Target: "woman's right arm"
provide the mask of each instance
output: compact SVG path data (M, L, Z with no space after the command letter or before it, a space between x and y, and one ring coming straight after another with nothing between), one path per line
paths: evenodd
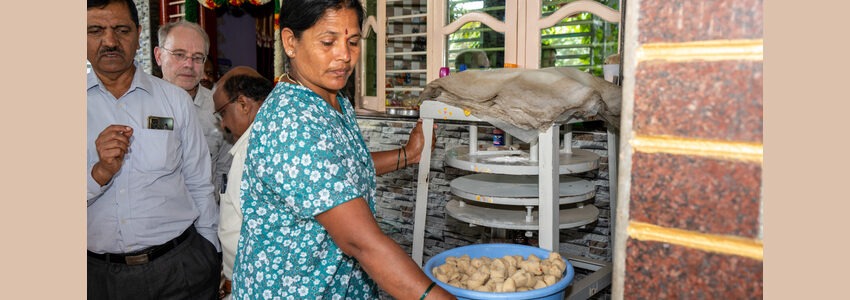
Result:
M341 204L315 217L320 222L343 252L357 259L372 279L383 289L397 299L419 299L432 282L407 254L391 239L381 231L370 210L365 200L359 197ZM438 286L434 286L425 299L454 299L456 298Z

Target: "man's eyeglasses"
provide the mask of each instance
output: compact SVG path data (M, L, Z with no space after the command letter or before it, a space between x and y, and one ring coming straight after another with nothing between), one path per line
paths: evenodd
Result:
M164 47L158 47L166 51L176 59L180 62L183 62L187 60L187 59L191 59L193 63L198 64L204 64L206 60L206 56L204 55L200 55L188 56L184 53L180 52L175 52L171 50Z
M214 112L214 116L219 119L223 118L222 117L222 113L227 106L233 103L238 99L239 95L235 95L237 96L232 97L228 102L224 104L220 107Z

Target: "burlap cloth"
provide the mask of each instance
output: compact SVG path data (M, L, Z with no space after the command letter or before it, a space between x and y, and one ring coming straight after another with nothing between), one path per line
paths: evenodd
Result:
M468 110L477 117L528 143L535 141L539 133L547 130L553 123L567 120L571 118L604 120L612 126L618 127L621 104L622 92L619 86L574 68L556 67L541 69L515 69L469 70L444 77L428 83L425 89L420 95L420 100L434 100Z

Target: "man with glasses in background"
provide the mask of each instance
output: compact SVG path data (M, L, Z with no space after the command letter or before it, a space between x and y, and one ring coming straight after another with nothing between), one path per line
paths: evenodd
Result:
M223 262L222 269L223 281L220 291L220 298L230 300L232 274L243 217L242 213L239 186L241 182L244 160L246 155L250 133L250 127L263 102L274 87L273 83L260 75L257 71L249 67L237 66L224 74L218 82L216 90L213 95L216 106L216 113L220 117L223 128L236 140L230 152L233 156L233 160L228 177L228 181L233 183L233 187L227 190L221 197L219 228L219 237L221 245Z
M213 58L208 56L206 61L204 65L204 74L200 81L200 85L208 89L213 90L215 83L218 79L218 72L216 71L212 61Z
M219 211L214 199L209 151L189 96L184 90L142 71L134 60L139 44L140 27L137 8L132 0L87 0L87 58L92 68L87 77L87 299L216 299L221 266L217 233Z
M192 97L197 117L205 136L211 156L213 173L212 178L215 189L215 200L219 201L220 193L225 193L226 183L226 175L230 167L232 156L228 153L232 145L225 140L224 135L220 128L219 121L214 115L212 92L207 88L199 84L204 75L204 69L209 47L209 39L206 33L198 24L185 21L178 21L163 25L158 32L159 46L154 49L155 60L162 70L163 79L176 85L183 89Z

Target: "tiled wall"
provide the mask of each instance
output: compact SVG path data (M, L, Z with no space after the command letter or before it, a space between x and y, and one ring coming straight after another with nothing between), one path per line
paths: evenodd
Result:
M137 51L135 60L139 63L143 71L149 74L151 74L154 62L153 59L151 41L151 21L149 0L134 0L135 5L136 4L139 16L139 21L142 29L139 41L140 45Z
M627 119L626 162L622 171L630 177L623 186L629 190L620 198L628 202L624 259L620 275L623 299L760 299L763 295L762 195L763 77L763 0L714 0L708 1L658 0L633 0L628 2L627 17L626 77L634 80L624 85L626 101L632 101L632 119Z

